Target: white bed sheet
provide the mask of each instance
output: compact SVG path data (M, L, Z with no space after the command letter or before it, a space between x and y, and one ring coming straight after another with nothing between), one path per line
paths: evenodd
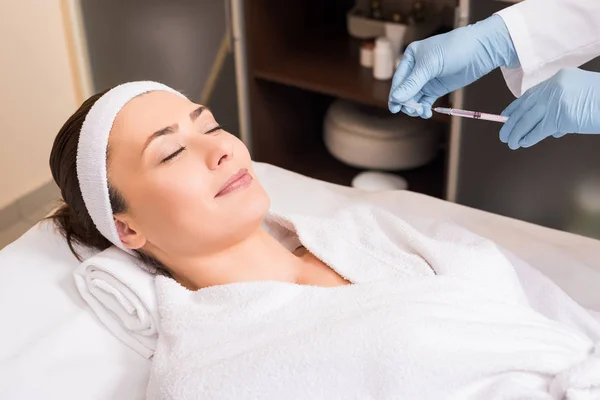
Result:
M94 316L79 296L71 273L79 263L70 253L64 241L49 223L42 223L33 228L17 241L0 251L0 353L0 399L7 399L129 399L144 398L150 362L141 357L112 336ZM600 242L468 208L410 192L366 193L304 177L269 165L256 163L255 169L272 200L272 208L281 212L309 210L318 213L347 202L366 201L394 206L406 212L453 221L495 241L545 273L585 307L600 312L600 254Z

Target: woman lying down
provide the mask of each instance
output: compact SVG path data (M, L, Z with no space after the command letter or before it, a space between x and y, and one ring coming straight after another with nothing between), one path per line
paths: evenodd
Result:
M277 215L269 212L269 199L253 172L249 153L242 142L221 128L210 111L169 88L153 82L132 82L88 99L63 127L54 144L50 162L53 176L66 203L53 217L70 243L101 249L114 245L141 258L148 269L158 271L156 281L162 328L152 367L147 398L156 399L600 399L600 352L596 346L600 328L590 320L588 333L543 315L533 307L512 265L493 243L453 226L434 222L419 228L386 211L365 205L342 208L330 215Z

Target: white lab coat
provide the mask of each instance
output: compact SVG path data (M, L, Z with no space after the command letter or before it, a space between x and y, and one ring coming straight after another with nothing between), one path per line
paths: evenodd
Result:
M577 67L600 55L600 0L526 0L498 12L508 28L522 67L514 69L501 68L510 91L517 97L530 88L551 77L563 67Z

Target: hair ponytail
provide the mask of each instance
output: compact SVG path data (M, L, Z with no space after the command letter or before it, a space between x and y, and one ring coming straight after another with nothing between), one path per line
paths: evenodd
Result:
M103 93L99 93L86 100L72 116L63 125L56 137L50 155L50 167L54 181L60 189L63 201L59 208L47 218L53 220L65 238L73 254L81 261L81 257L75 249L75 244L88 246L99 250L103 250L111 246L110 242L99 233L87 211L81 193L77 176L76 167L77 149L81 128L88 112Z
M79 261L83 261L75 248L75 244L83 245L95 248L99 250L103 250L111 246L111 243L100 234L95 227L90 227L78 219L74 210L66 202L62 201L59 207L48 218L53 220L66 240L72 253L77 257Z

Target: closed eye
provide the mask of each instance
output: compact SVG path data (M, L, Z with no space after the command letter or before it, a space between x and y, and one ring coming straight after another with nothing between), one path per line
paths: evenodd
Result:
M220 126L217 126L207 131L205 134L208 134L213 133L218 131L223 130L223 126L219 125Z
M183 146L179 148L179 149L163 159L162 161L161 159L161 164L169 161L176 157L185 150L187 149L185 148L187 147Z

